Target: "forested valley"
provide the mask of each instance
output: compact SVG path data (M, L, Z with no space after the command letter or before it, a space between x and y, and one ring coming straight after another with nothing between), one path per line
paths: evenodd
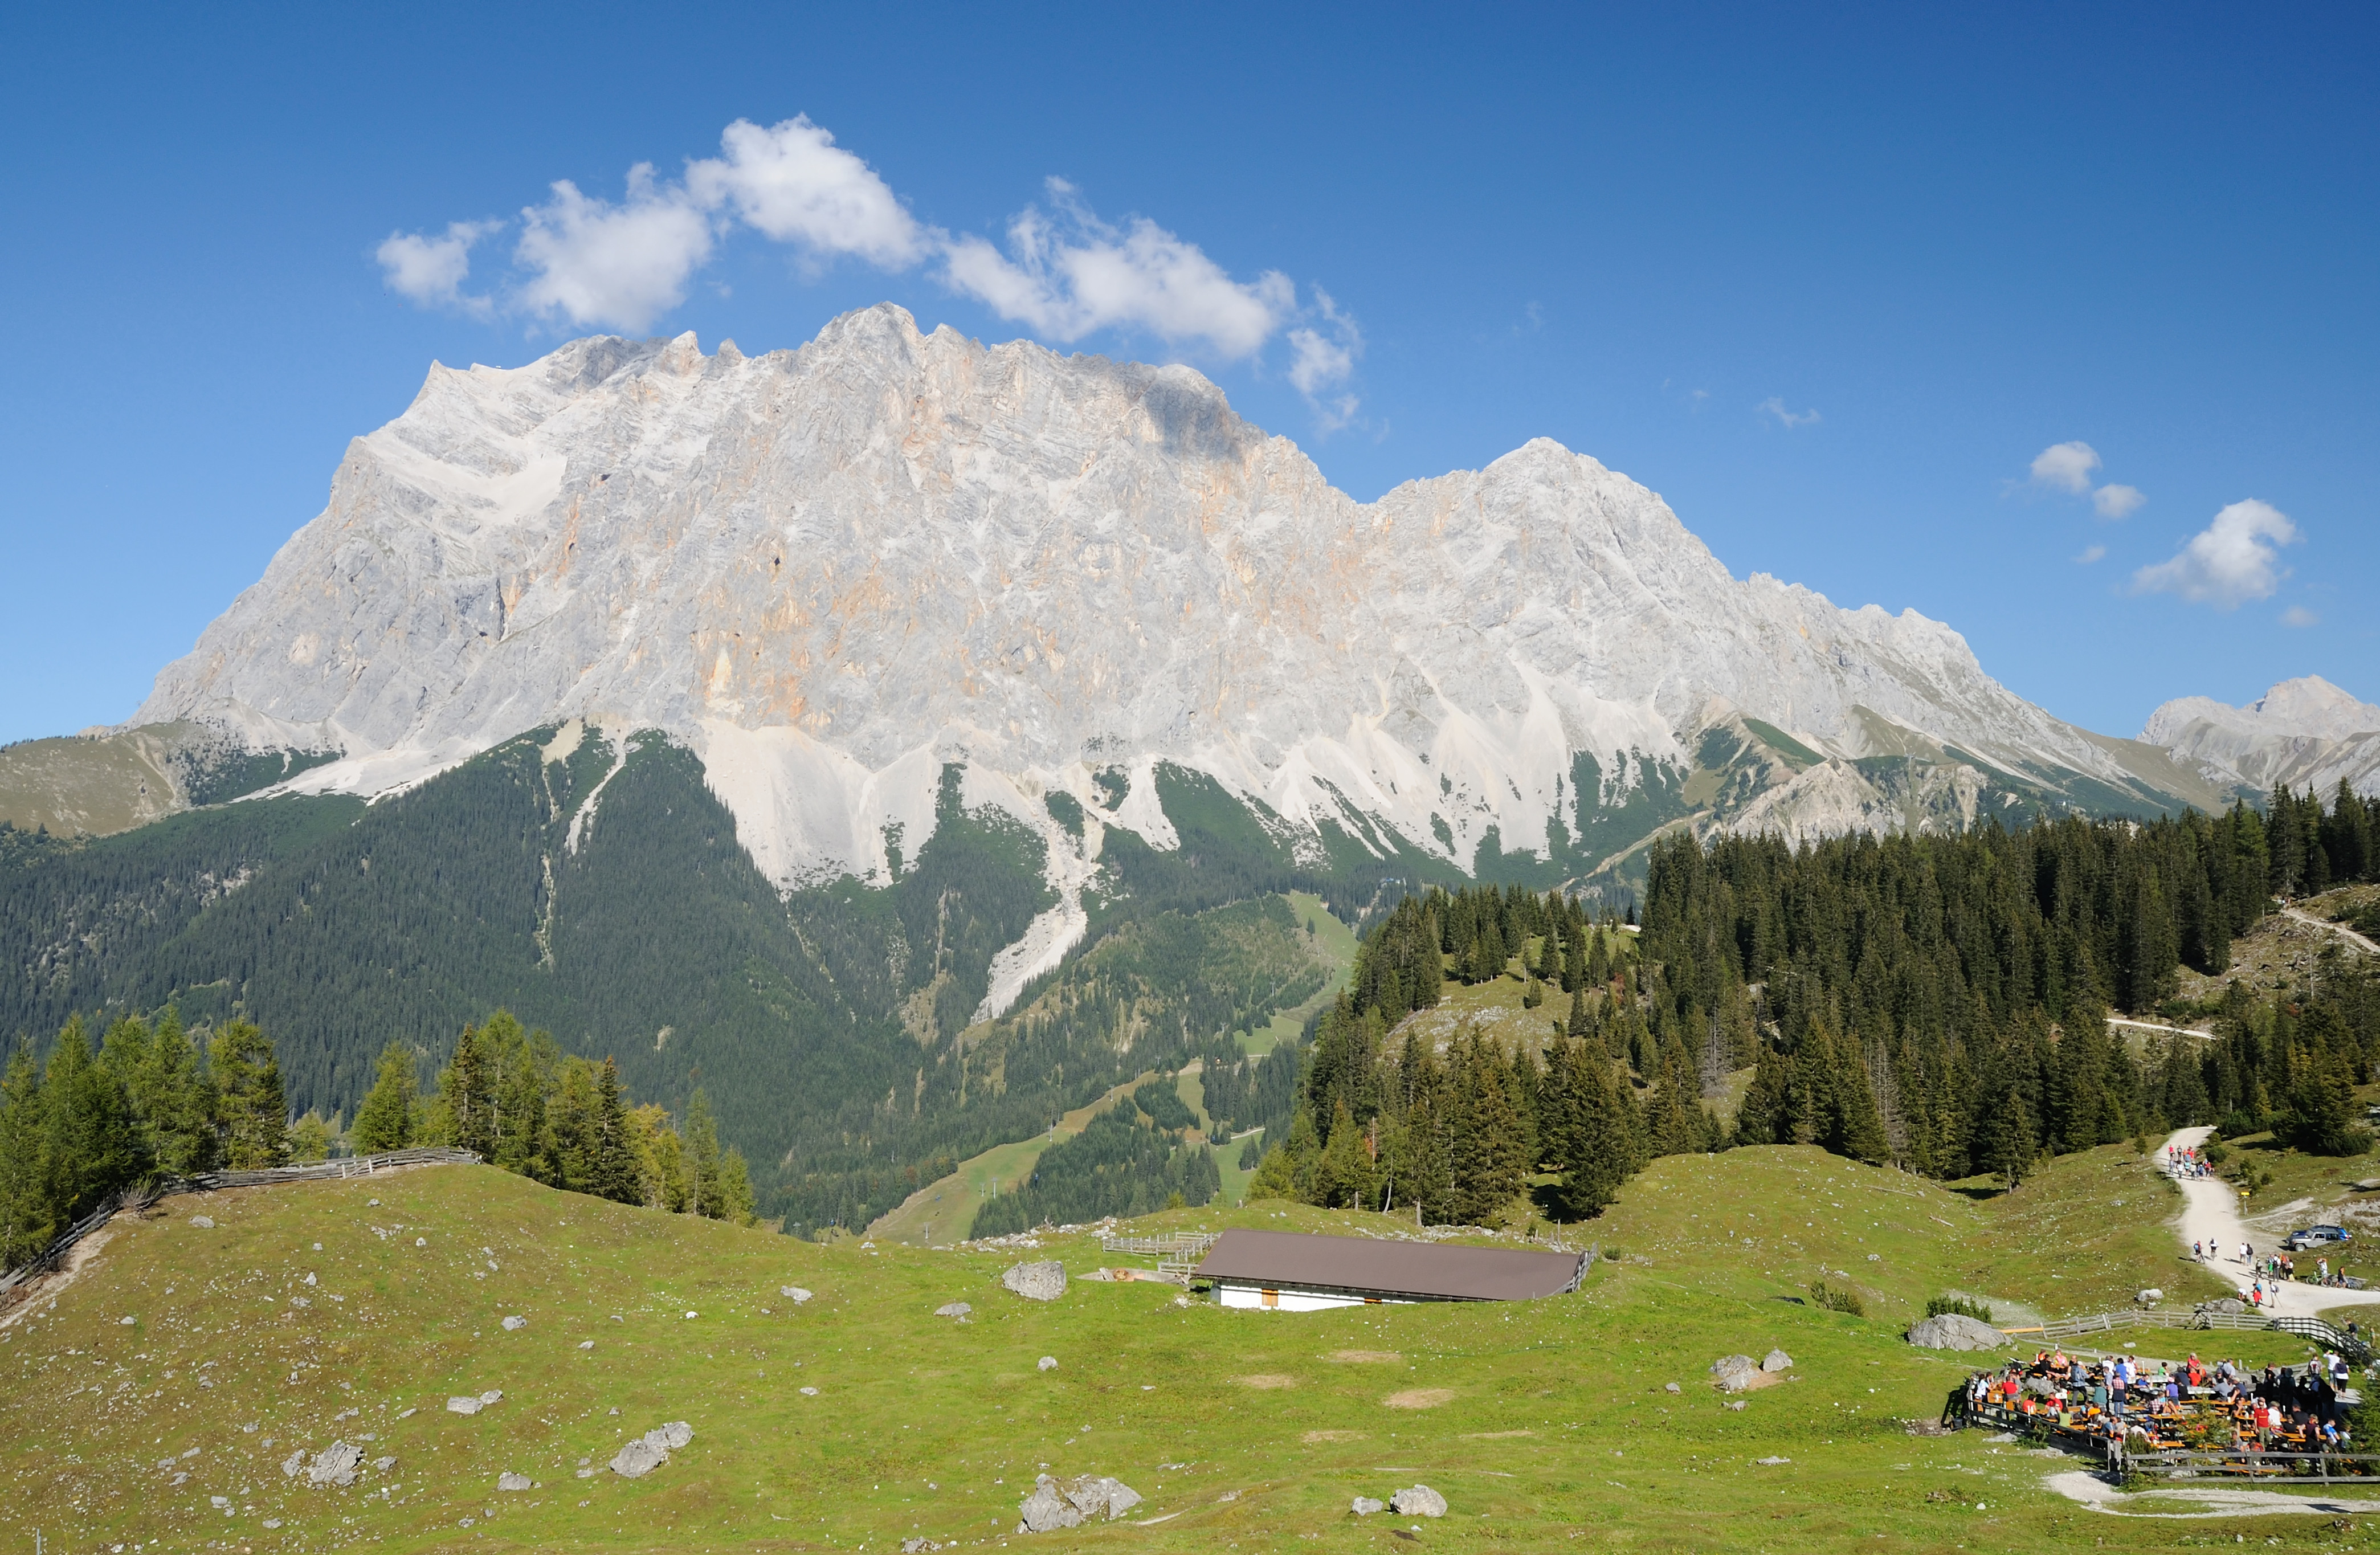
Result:
M2367 808L2344 788L2327 809L2313 796L2277 794L2267 817L2249 808L2150 822L2061 820L2014 832L1990 824L1957 836L1849 836L1795 848L1776 838L1675 836L1655 845L1639 933L1591 919L1572 899L1489 888L1407 897L1370 929L1348 991L1324 1018L1302 1063L1290 1134L1269 1149L1251 1191L1326 1205L1415 1206L1424 1221L1467 1222L1503 1215L1533 1191L1535 1210L1566 1221L1593 1215L1630 1174L1660 1154L1796 1142L1949 1181L1989 1172L2015 1184L2040 1158L2204 1122L2234 1135L2265 1130L2312 1152L2351 1153L2369 1147L2350 1095L2380 1064L2380 983L2368 959L2333 954L2293 986L2260 991L2231 981L2207 1004L2177 1002L2179 968L2222 974L2233 939L2259 923L2277 899L2380 875ZM1524 978L1523 1003L1547 1011L1542 1038L1513 1047L1463 1031L1441 1052L1399 1023L1459 983ZM2144 1045L2111 1033L2106 1017L2117 1008L2178 1020L2212 1018L2213 1039L2166 1032ZM1708 1105L1748 1069L1750 1078L1730 1125Z

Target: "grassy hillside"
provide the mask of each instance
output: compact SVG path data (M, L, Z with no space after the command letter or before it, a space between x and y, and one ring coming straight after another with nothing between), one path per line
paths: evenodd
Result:
M1964 1367L1902 1344L1897 1316L1953 1279L2031 1302L2141 1280L2085 1225L2047 1233L2024 1194L1982 1203L1891 1173L1789 1148L1658 1161L1588 1233L1614 1251L1581 1294L1529 1304L1390 1307L1292 1316L1178 1305L1169 1287L1078 1282L1054 1305L1025 1304L996 1285L1013 1252L811 1244L565 1196L483 1168L433 1168L361 1180L169 1200L158 1218L121 1221L69 1285L19 1310L0 1336L0 1530L68 1552L144 1541L260 1552L367 1546L379 1550L886 1549L913 1536L998 1546L1035 1471L1117 1474L1148 1499L1134 1523L1035 1538L1033 1548L1377 1549L1388 1520L1350 1518L1349 1498L1427 1482L1452 1508L1419 1538L1474 1549L1818 1550L2172 1547L2173 1525L2087 1515L2041 1486L2060 1466L1964 1436L1912 1438L1900 1422L1933 1417ZM1377 1217L1272 1206L1154 1216L1143 1226L1390 1229ZM1728 1411L1706 1383L1712 1358L1775 1345L1793 1355L1790 1379ZM341 1438L397 1463L343 1489L285 1477L279 1464ZM600 1471L624 1440L676 1419L697 1433L666 1466L634 1483ZM1864 1321L1792 1300L1818 1269L1845 1270L1875 1300ZM2258 1362L2297 1355L2280 1337L2236 1334L2225 1348ZM1078 1274L1109 1258L1080 1239L1046 1247ZM469 1418L444 1410L448 1395L499 1390L504 1399ZM2264 1535L2254 1519L2192 1523L2193 1536ZM930 1315L953 1299L976 1307L964 1326ZM528 1475L535 1489L500 1492L503 1472ZM818 1293L798 1307L778 1294L790 1282Z

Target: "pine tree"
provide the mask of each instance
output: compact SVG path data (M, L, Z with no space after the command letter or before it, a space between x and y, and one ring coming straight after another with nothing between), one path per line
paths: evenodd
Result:
M57 1219L57 1208L42 1178L47 1130L42 1073L27 1040L18 1047L0 1083L0 1267L12 1268L37 1254L64 1228Z
M439 1142L474 1152L483 1160L493 1160L497 1136L495 1111L485 1056L477 1028L466 1024L447 1065L439 1073L432 1133Z
M234 1021L217 1029L209 1046L210 1071L217 1090L218 1122L224 1142L223 1160L233 1171L279 1167L289 1160L287 1107L279 1066L272 1043L257 1027L246 1021Z
M616 1202L634 1204L645 1202L648 1191L639 1164L616 1063L608 1056L597 1072L594 1146L586 1192Z
M169 1004L160 1017L148 1051L148 1064L140 1085L136 1104L142 1113L156 1168L163 1175L188 1177L213 1168L219 1159L220 1140L215 1125L216 1099L211 1079L200 1069L198 1050L188 1036L176 1010Z
M721 1184L721 1151L716 1124L704 1091L698 1087L689 1101L685 1134L688 1185L687 1212L713 1219L723 1218L728 1210Z
M351 1133L354 1148L360 1154L370 1155L404 1149L413 1144L418 1092L414 1055L403 1043L393 1041L384 1047L379 1060L374 1085L358 1110Z

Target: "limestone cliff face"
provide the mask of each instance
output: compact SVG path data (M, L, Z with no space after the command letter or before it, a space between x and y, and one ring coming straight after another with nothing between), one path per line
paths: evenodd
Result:
M2152 713L2140 740L2168 749L2177 760L2202 771L2210 781L2266 793L2277 785L2318 790L2326 802L2343 777L2360 793L2380 797L2380 707L2366 703L2316 675L2279 683L2254 703L2240 708L2198 696L2168 701Z
M697 748L757 858L780 882L886 869L888 827L913 851L931 828L941 764L965 760L969 796L1050 828L1041 795L1058 789L1163 847L1172 836L1148 781L1158 760L1202 770L1271 808L1296 835L1350 807L1465 865L1491 826L1510 848L1537 844L1585 752L1615 794L1664 759L1690 769L1700 731L1741 715L1762 720L1839 766L1797 799L1791 824L1804 832L1973 814L1975 784L1951 778L1881 793L1850 762L1896 754L2142 787L2117 746L2061 723L1992 681L1954 630L1912 613L1846 609L1762 575L1739 582L1649 490L1549 441L1362 504L1331 487L1294 444L1252 427L1196 372L972 342L886 305L841 318L804 348L753 358L675 341L578 340L520 370L436 368L406 414L350 446L324 512L299 530L186 658L165 668L135 723L194 718L264 744L346 752L291 786L375 793L419 779L524 729L577 716L608 731L658 725Z

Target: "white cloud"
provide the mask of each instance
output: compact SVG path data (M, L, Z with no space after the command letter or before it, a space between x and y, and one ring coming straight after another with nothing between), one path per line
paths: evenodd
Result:
M1315 311L1330 334L1306 325L1290 330L1286 337L1293 354L1288 377L1314 411L1325 432L1335 431L1352 421L1360 402L1354 395L1340 392L1353 373L1355 359L1362 354L1364 340L1354 320L1340 310L1327 292L1317 286Z
M2107 547L2103 544L2095 544L2088 547L2073 559L2079 565L2092 565L2104 558L2107 553Z
M945 241L945 274L950 285L1043 334L1069 343L1105 326L1146 329L1169 343L1201 341L1226 360L1251 357L1295 313L1294 286L1284 274L1269 271L1250 285L1234 280L1195 245L1141 217L1121 230L1099 220L1063 180L1048 180L1055 217L1031 206L1010 224L1008 253L975 235Z
M1797 413L1789 410L1780 396L1771 396L1755 407L1757 412L1773 416L1780 425L1788 429L1818 423L1821 419L1820 413L1815 408Z
M489 298L464 295L460 289L469 272L469 249L482 238L500 229L501 223L452 222L442 237L393 232L373 252L382 270L385 285L422 307L455 309L483 317L492 310Z
M2111 483L2099 487L2092 492L2093 506L2099 516L2110 520L2121 520L2144 504L2146 498L2137 488L2126 484Z
M1029 206L1009 225L1006 246L917 222L879 174L805 115L765 127L739 118L721 134L721 156L688 160L683 179L661 180L650 163L632 167L620 203L588 195L568 179L552 184L550 199L525 211L505 310L638 333L685 299L689 282L733 234L746 227L821 263L846 255L890 273L939 259L941 282L1050 341L1069 344L1103 328L1148 333L1172 346L1196 346L1228 362L1250 358L1284 334L1292 355L1288 375L1329 431L1347 423L1359 403L1345 388L1364 350L1361 331L1317 287L1313 308L1300 310L1295 285L1277 270L1239 281L1193 243L1141 216L1117 226L1100 219L1063 180L1047 180L1047 207ZM458 222L443 237L395 233L375 250L390 287L419 304L493 315L494 301L462 294L470 249L497 225ZM1816 421L1815 411L1795 416L1776 408L1786 426Z
M2194 602L2207 602L2228 611L2247 601L2268 598L2284 574L2277 567L2277 547L2299 540L2297 528L2286 516L2262 501L2251 499L2226 505L2206 529L2192 537L2172 559L2137 570L2131 582L2135 593L2168 592Z
M822 256L852 254L886 270L904 270L926 255L931 236L915 221L883 180L858 156L835 145L833 136L804 115L764 128L742 118L730 125L721 137L724 158L689 162L685 185L690 203L706 212L731 211L745 223L772 240L798 245Z
M2035 457L2031 466L2031 479L2034 484L2081 495L2091 489L2093 472L2101 467L2100 456L2087 443L2078 440L2051 445Z
M2310 609L2300 605L2292 605L2284 609L2279 618L2282 625L2291 627L2310 627L2319 624L2321 617Z
M516 250L516 259L533 273L519 294L524 308L540 314L562 313L573 325L608 324L637 333L683 299L686 280L711 254L714 236L709 216L689 200L682 185L658 186L650 164L639 164L628 172L626 200L618 206L583 194L569 179L555 182L550 201L523 211L526 228Z

